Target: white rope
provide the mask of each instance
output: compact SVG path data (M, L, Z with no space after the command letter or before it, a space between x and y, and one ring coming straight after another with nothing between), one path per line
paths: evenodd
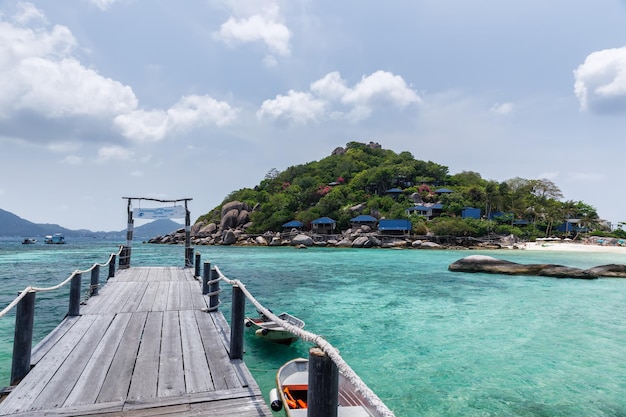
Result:
M305 341L313 343L325 352L337 366L339 371L354 385L357 390L376 410L380 415L388 417L395 417L395 415L349 366L340 355L338 350L320 336L302 329L286 321L281 319L266 308L256 300L241 281L237 280L231 280L222 274L218 267L214 267L221 279L230 285L239 287L248 299L260 313L266 316L288 331L298 336Z
M62 282L54 286L48 287L35 287L29 286L23 289L15 299L6 307L0 312L0 318L4 316L7 313L14 307L25 297L28 292L42 292L53 291L60 288L65 285L69 282L78 274L86 273L91 271L97 266L103 267L109 265L112 260L114 256L120 255L123 248L121 245L117 253L112 253L109 257L108 261L103 264L96 263L92 265L89 269L83 271L79 270L74 271L69 277Z

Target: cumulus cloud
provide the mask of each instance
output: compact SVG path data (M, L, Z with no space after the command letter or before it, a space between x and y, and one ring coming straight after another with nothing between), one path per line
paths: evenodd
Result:
M8 132L26 132L25 120L33 121L27 126L50 126L47 135L31 134L34 141L42 137L52 138L49 132L53 130L64 131L56 136L67 138L88 132L92 139L99 136L103 127L113 125L128 139L147 140L159 140L177 132L209 124L221 126L233 120L238 112L226 103L217 101L207 96L192 95L184 97L172 107L166 110L145 110L140 108L138 101L131 87L100 74L95 70L84 65L76 58L77 41L67 27L61 25L49 26L43 13L29 3L20 3L16 13L6 21L0 14L0 123L0 128ZM103 148L100 160L119 158L120 154L113 154L111 149ZM94 2L103 7L110 5L111 1ZM30 28L25 23L34 24Z
M325 102L315 98L312 94L303 92L297 92L290 90L286 96L279 95L274 99L264 101L260 109L257 113L258 118L267 118L278 119L283 118L293 122L303 124L309 121L317 121L325 112Z
M98 161L103 162L111 160L127 160L131 158L134 154L134 152L119 146L103 146L98 151Z
M378 71L368 76L364 76L354 87L349 87L345 81L338 72L329 73L325 77L312 83L309 92L299 92L291 91L285 96L279 95L274 99L265 101L256 115L260 118L283 119L299 123L304 123L310 121L319 121L326 117L333 118L342 118L356 121L368 118L376 108L390 105L402 109L411 104L422 102L417 93L408 86L402 77L383 71Z
M26 5L14 16L12 21L0 21L0 117L7 117L17 112L24 111L33 112L49 118L85 115L95 117L109 116L136 108L137 100L130 87L100 75L92 69L87 68L71 55L77 43L67 27L57 25L49 29L45 27L30 28L22 26L20 22L29 22L36 16L40 20L45 20L45 16L31 5Z
M83 162L83 158L79 156L75 155L68 155L63 159L63 163L70 165L81 165Z
M289 55L290 51L290 43L291 33L287 26L282 22L282 18L279 7L274 1L258 1L256 5L252 3L243 1L239 6L236 2L229 2L230 10L237 16L231 16L226 22L222 24L219 31L214 33L214 38L223 42L229 45L234 45L240 43L262 42L274 53L281 55Z
M191 95L185 96L177 103L168 110L143 110L139 109L125 114L121 114L115 117L114 122L126 138L141 141L158 141L169 135L210 124L221 126L228 124L235 120L238 110L233 108L227 103L218 101L208 96Z
M595 52L589 55L585 60L574 72L575 81L574 88L582 109L597 113L619 113L626 112L626 46L621 48L608 49Z

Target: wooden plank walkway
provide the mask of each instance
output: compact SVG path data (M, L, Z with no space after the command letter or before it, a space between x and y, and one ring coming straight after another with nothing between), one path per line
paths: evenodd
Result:
M100 289L100 294L91 298L81 307L81 316L67 318L33 349L31 371L0 405L0 415L27 415L76 416L91 415L114 416L149 416L164 415L187 416L272 416L257 385L242 360L230 360L228 353L230 329L221 312L208 313L201 310L207 306L199 281L195 280L192 269L151 267L122 269Z

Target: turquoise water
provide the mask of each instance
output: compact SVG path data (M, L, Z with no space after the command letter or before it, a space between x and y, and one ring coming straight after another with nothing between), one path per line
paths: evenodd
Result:
M626 416L626 352L626 279L577 280L454 273L447 271L447 266L459 258L479 252L363 249L216 247L198 247L204 261L212 261L227 277L240 279L259 300L275 312L287 311L305 320L307 330L320 334L341 351L343 358L398 416ZM26 284L50 285L66 278L74 269L87 269L93 262L104 262L119 242L85 241L60 247L47 245L21 245L19 241L0 241L0 308L6 305ZM287 347L268 343L246 334L245 361L266 395L273 385L276 370L284 361L308 354L309 345L301 341ZM522 263L553 263L582 268L611 263L626 263L623 256L612 254L587 254L523 251L485 251L481 253ZM52 295L37 294L36 333L39 340L60 321L67 310L67 291ZM181 265L184 251L181 246L135 244L132 265ZM10 372L14 316L0 318L0 385L7 385ZM222 311L229 320L230 291L224 287ZM255 314L252 305L248 305L248 314Z

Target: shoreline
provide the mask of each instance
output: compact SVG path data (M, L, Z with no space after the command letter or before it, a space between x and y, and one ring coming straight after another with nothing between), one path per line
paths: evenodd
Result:
M626 247L622 246L590 244L578 243L548 242L528 242L523 246L519 245L518 247L523 250L536 251L550 251L573 252L602 253L614 253L626 255Z

